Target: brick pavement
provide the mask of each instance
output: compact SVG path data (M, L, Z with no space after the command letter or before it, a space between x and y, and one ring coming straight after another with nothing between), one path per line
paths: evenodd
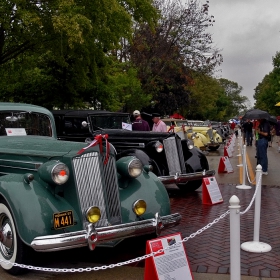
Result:
M263 186L262 190L261 213L260 241L267 243L272 246L272 250L267 253L252 253L241 250L241 271L242 275L265 277L280 277L280 240L279 236L280 228L280 221L278 217L280 208L280 187L274 186ZM224 202L220 204L210 206L202 204L202 192L198 191L184 195L176 191L170 194L172 212L180 212L183 218L181 223L177 227L164 232L167 234L174 232L181 232L183 237L187 237L212 221L228 210L229 200L232 195L236 195L240 198L241 211L244 211L250 202L255 189L254 187L250 190L242 190L236 189L235 184L219 184ZM226 274L229 273L230 264L229 215L210 228L194 238L187 241L185 245L190 264L193 272ZM254 213L254 204L251 209L240 218L241 222L241 243L248 241L253 241Z

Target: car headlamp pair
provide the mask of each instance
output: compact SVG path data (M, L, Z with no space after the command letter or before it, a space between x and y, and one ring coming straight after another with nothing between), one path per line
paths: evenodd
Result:
M99 207L93 206L91 207L89 207L85 214L86 220L90 223L94 224L98 222L100 220L101 216L101 212ZM145 201L141 199L139 199L133 203L132 208L133 212L138 216L139 216L143 215L146 211L147 207L147 205Z

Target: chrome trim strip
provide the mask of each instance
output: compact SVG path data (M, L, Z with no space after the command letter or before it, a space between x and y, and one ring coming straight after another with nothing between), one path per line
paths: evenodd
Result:
M199 180L207 177L214 176L215 174L215 170L206 170L208 171L204 171L193 173L184 174L169 176L160 176L158 177L160 181L164 184L168 184L175 183L175 184L188 182L189 181Z
M37 171L38 169L25 168L21 167L13 166L4 165L0 165L0 167L8 168L15 169L26 170ZM6 174L11 174L9 173L8 173Z
M115 147L122 148L145 148L145 143L131 143L117 142L113 142L113 146Z
M148 234L155 233L159 234L162 229L166 229L175 226L179 223L181 219L181 215L177 213L161 217L156 213L155 217L147 220L143 220L119 225L116 225L98 228L95 229L96 238L95 245L100 245L109 241L117 240L126 238L139 236ZM36 251L42 251L46 252L51 251L56 251L79 247L88 246L88 237L90 240L90 233L86 230L81 231L51 235L35 237L31 243L31 247Z
M19 163L34 164L34 165L37 164L41 165L44 163L42 162L31 162L33 161L30 162L26 161L16 160L2 159L0 157L0 161L11 162L16 163L14 162Z

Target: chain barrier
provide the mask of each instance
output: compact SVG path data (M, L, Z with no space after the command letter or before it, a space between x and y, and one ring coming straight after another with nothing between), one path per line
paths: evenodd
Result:
M157 252L153 252L149 254L139 257L126 261L115 264L105 265L98 267L76 268L72 268L68 269L64 268L47 268L29 265L25 265L11 262L7 260L1 260L0 258L0 263L8 264L13 266L31 270L41 271L48 272L61 272L65 273L74 272L89 272L93 271L104 270L110 268L118 267L143 260L170 249L175 247L182 243L187 241L192 238L193 238L220 221L222 219L226 217L230 212L230 210L228 210L228 211L221 215L210 223L190 235L190 236L186 237L179 242L177 242L177 243L159 250Z
M251 182L250 177L248 171L247 161L245 161L246 163L245 167L247 176L247 178L250 184L254 184L256 181L256 175Z
M258 190L260 185L260 181L261 181L262 176L263 175L259 176L259 179L256 185L255 191L253 196L249 204L246 209L242 212L240 212L240 215L242 215L249 211L249 210L251 207L254 201Z

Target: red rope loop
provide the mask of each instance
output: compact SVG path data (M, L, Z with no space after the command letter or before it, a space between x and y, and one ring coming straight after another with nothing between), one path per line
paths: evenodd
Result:
M170 126L170 128L168 130L168 132L174 132L174 129L175 125L174 125Z
M89 148L99 145L99 149L101 154L103 154L103 140L105 140L106 150L106 154L104 162L104 165L107 164L108 160L109 160L110 144L107 139L108 139L108 134L106 134L102 135L100 134L95 136L93 141L86 147L82 148L77 154L81 154L86 150Z

